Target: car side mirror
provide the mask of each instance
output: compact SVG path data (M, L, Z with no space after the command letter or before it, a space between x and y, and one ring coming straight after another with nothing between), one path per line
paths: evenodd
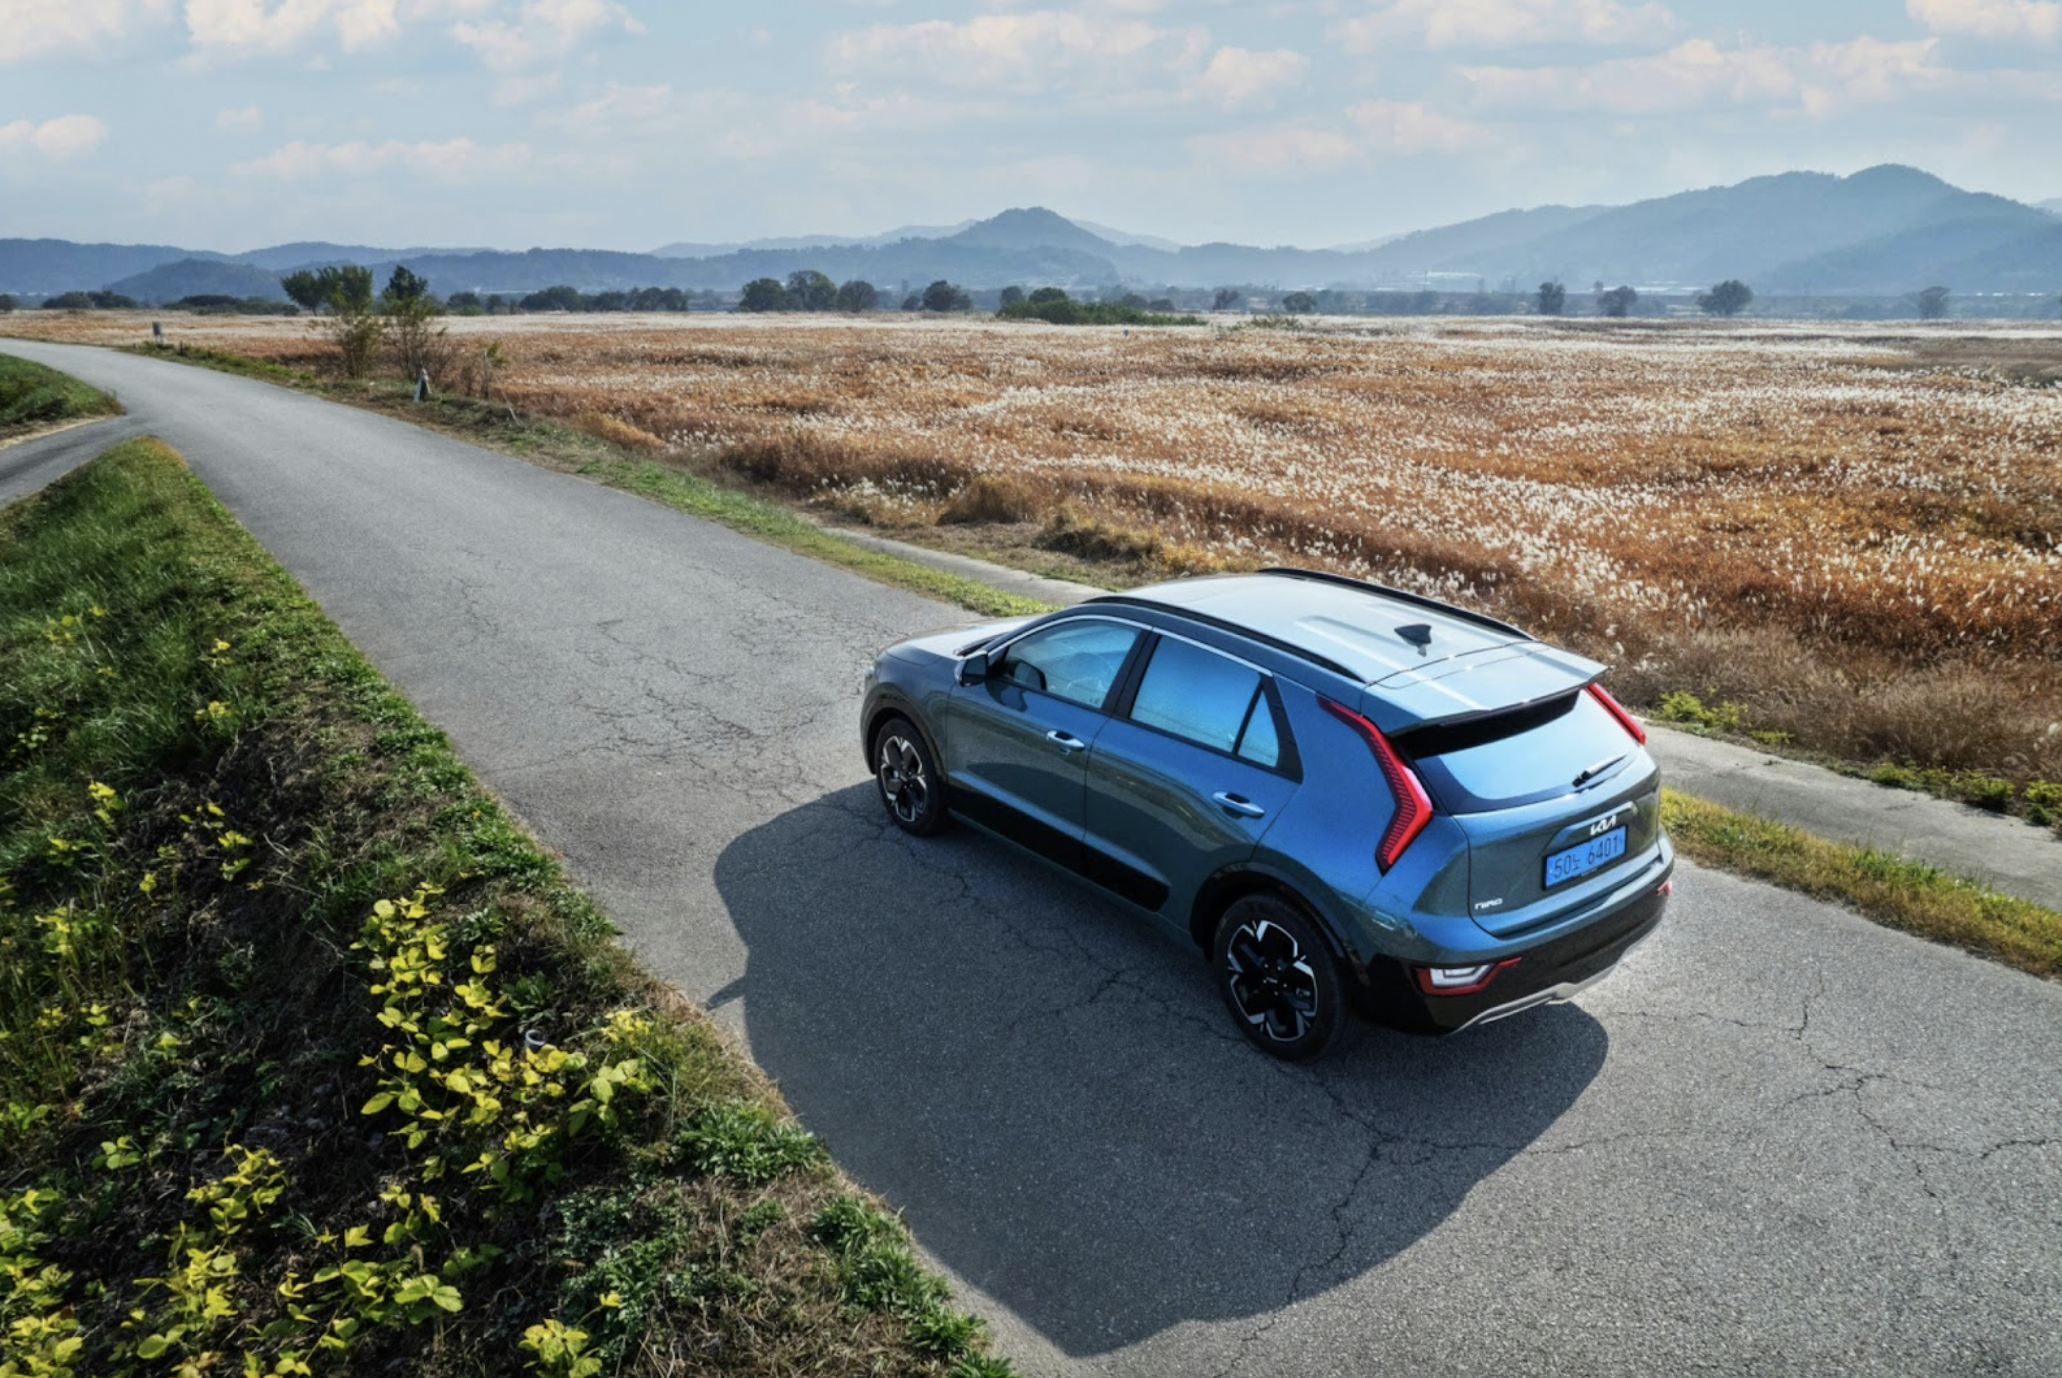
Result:
M986 680L990 672L988 653L980 652L969 656L960 661L956 670L956 682L962 686L970 686Z

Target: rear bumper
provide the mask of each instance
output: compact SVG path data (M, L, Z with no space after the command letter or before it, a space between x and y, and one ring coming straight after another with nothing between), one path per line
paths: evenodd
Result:
M1429 995L1420 990L1408 966L1387 960L1369 968L1370 1013L1381 1022L1414 1032L1443 1035L1512 1015L1535 1006L1567 1000L1608 975L1627 952L1653 933L1666 909L1669 875L1663 874L1631 902L1593 923L1515 955L1520 959L1479 992L1462 995Z

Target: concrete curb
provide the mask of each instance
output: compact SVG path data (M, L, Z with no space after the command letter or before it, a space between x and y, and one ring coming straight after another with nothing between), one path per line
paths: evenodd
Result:
M1724 806L1788 824L1819 837L1897 853L2062 912L2062 844L2053 832L2004 816L1922 794L1882 786L1810 764L1650 723L1649 746L1671 788ZM987 562L839 526L824 528L865 547L1043 601L1070 607L1107 590L1046 578Z

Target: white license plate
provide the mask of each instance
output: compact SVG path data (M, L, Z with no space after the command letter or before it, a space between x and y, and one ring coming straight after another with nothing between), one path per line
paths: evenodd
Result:
M1627 845L1627 828L1620 827L1607 833L1546 857L1544 883L1549 888L1594 870L1623 855Z

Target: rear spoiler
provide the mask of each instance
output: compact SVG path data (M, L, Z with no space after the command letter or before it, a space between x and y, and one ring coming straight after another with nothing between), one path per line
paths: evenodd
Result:
M1418 670L1399 671L1365 687L1361 696L1361 711L1386 734L1399 735L1424 727L1442 726L1500 714L1582 690L1605 673L1606 665L1535 640L1452 657Z

